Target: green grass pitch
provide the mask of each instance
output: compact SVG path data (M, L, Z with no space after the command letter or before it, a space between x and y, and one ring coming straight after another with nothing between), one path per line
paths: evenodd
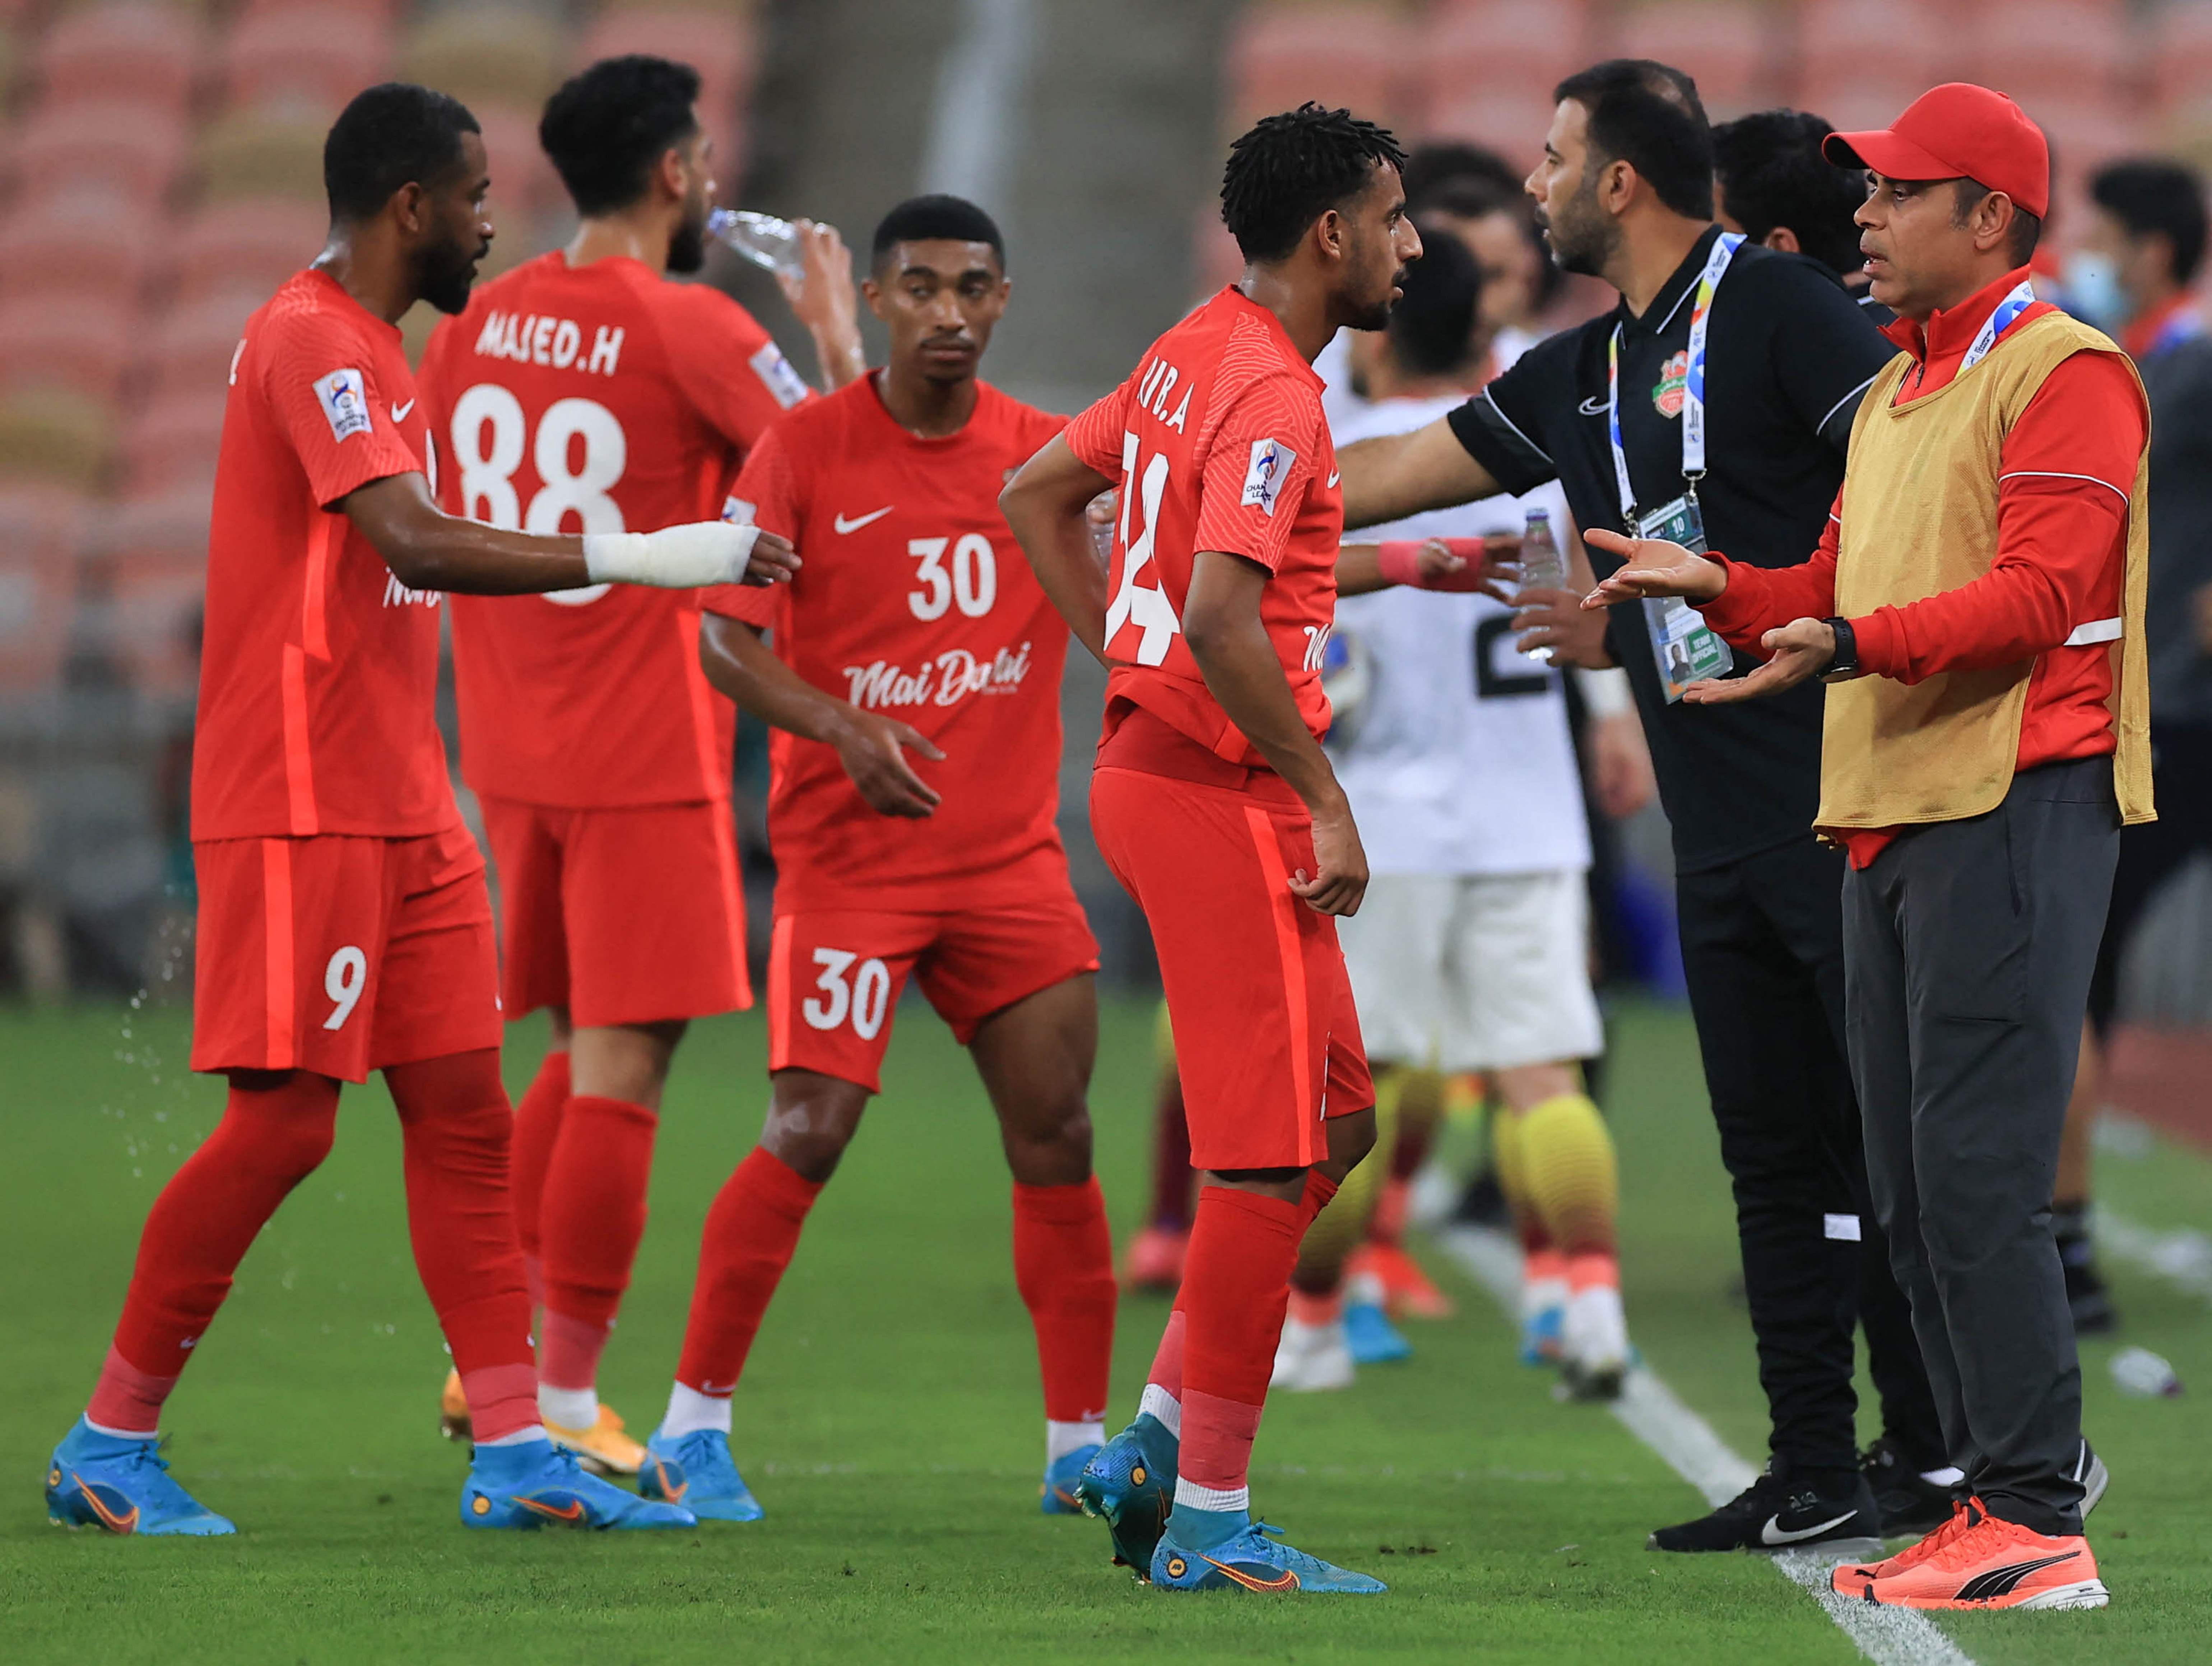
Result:
M1601 1409L1555 1406L1480 1292L1429 1257L1462 1303L1459 1319L1416 1328L1417 1357L1337 1395L1277 1397L1255 1455L1255 1505L1304 1548L1378 1573L1394 1590L1379 1601L1168 1599L1109 1566L1103 1526L1036 1513L1042 1440L1030 1338L1009 1268L1007 1185L992 1124L967 1062L924 1009L907 1007L872 1121L816 1212L737 1399L737 1453L769 1519L677 1535L470 1535L456 1521L463 1454L435 1438L434 1402L446 1358L406 1255L396 1130L380 1087L349 1091L335 1154L267 1229L171 1408L169 1453L181 1481L243 1526L229 1541L124 1541L49 1528L38 1487L46 1453L81 1408L107 1339L147 1203L219 1110L221 1087L182 1073L186 1025L177 1012L0 1013L0 1130L9 1184L0 1217L1 1473L0 1659L161 1663L829 1661L1474 1659L1497 1663L1843 1663L1860 1657L1809 1599L1752 1556L1666 1560L1642 1548L1649 1528L1694 1512L1696 1496ZM2203 1661L2212 1558L2212 1317L2194 1297L2116 1265L2129 1340L2164 1353L2200 1393L2169 1402L2121 1399L2109 1383L2110 1342L2084 1349L2092 1432L2116 1475L2094 1538L2114 1604L2103 1614L1973 1617L1945 1628L1982 1665ZM1623 1152L1626 1277L1632 1329L1655 1369L1741 1453L1759 1455L1764 1432L1746 1320L1726 1295L1734 1256L1728 1197L1683 1017L1635 1006L1620 1014L1609 1103ZM642 1433L663 1403L688 1295L697 1225L714 1188L753 1139L764 1102L762 1024L750 1015L696 1025L671 1085L644 1254L605 1371L605 1395ZM1094 1097L1103 1177L1124 1232L1140 1207L1150 1076L1149 1011L1110 1006ZM2150 1226L2212 1225L2212 1163L2160 1145L2101 1162L2105 1201ZM1128 1414L1164 1304L1135 1298L1122 1308L1114 1417ZM519 1089L543 1033L526 1025L507 1067Z

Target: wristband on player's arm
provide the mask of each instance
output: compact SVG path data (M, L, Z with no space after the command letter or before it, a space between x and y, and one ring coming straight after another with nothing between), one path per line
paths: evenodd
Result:
M594 583L619 582L664 588L684 588L742 582L760 529L756 526L714 521L680 525L647 533L586 533L582 538L588 577Z
M1573 672L1578 690L1591 718L1603 720L1624 714L1633 708L1633 698L1626 671L1618 667L1595 668L1577 666Z
M1384 540L1376 544L1378 571L1387 583L1437 591L1471 592L1481 587L1486 558L1486 543L1480 537ZM1430 578L1423 575L1419 553L1429 543L1439 543L1465 563L1459 570Z

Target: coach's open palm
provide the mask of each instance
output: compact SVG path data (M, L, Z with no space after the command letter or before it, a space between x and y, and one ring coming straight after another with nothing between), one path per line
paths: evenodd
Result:
M1726 587L1726 568L1672 541L1628 538L1601 528L1585 532L1585 542L1591 549L1619 557L1625 564L1609 577L1600 581L1581 604L1587 610L1644 598L1680 597L1695 603L1717 599Z
M1369 880L1368 861L1348 805L1340 809L1314 816L1312 837L1316 857L1316 872L1310 876L1303 867L1293 873L1289 888L1316 911L1327 915L1347 916L1357 913Z
M941 760L945 755L926 737L907 724L854 707L835 742L843 767L867 804L880 814L921 819L933 814L942 796L915 773L903 754L909 748L928 759Z

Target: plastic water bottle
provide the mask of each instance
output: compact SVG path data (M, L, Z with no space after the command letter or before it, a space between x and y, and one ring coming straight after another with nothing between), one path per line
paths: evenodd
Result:
M792 222L775 216L749 211L715 209L709 213L706 228L709 234L745 258L769 271L795 280L805 274L798 228Z
M2115 1353L2110 1362L2110 1371L2116 1385L2124 1393L2136 1397L2173 1397L2183 1393L2183 1387L2171 1364L2164 1358L2141 1347L2130 1346Z
M1567 567L1553 534L1547 510L1535 508L1528 513L1520 552L1520 589L1522 593L1537 589L1559 590L1566 587ZM1530 657L1549 663L1553 658L1553 650L1547 646L1528 650Z

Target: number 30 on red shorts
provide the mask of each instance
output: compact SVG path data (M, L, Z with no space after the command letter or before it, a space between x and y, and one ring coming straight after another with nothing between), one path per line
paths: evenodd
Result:
M969 1043L985 1018L1043 989L1097 968L1097 948L1080 906L1064 880L1017 900L939 912L811 911L777 915L773 933L768 979L770 1070L800 1068L848 1080L878 1092L880 1064L890 1037L895 1008L909 974L962 1045Z

